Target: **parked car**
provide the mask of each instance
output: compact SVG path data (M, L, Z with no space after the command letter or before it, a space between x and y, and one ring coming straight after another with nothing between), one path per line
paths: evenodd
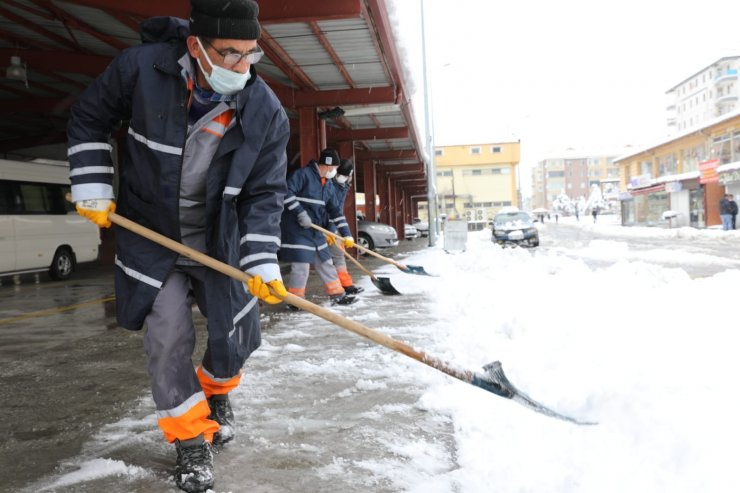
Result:
M429 226L427 222L422 222L420 218L415 218L413 222L413 225L416 229L418 233L421 237L427 237L429 232Z
M404 224L404 237L409 241L419 237L420 236L418 231L417 228L412 225L408 224Z
M377 222L358 219L358 244L368 249L373 250L394 247L399 243L396 230L389 225Z
M520 210L514 207L509 207L501 210L494 216L492 232L492 241L502 245L510 244L521 245L528 245L534 247L539 246L539 235L531 216L526 212Z

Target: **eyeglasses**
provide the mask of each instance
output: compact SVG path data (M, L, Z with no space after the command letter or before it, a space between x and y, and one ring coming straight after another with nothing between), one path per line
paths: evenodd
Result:
M218 54L223 58L223 61L226 66L231 67L235 66L243 59L249 64L255 64L260 61L264 54L263 50L258 46L254 49L244 54L232 51L228 49L221 51L215 48L211 43L206 40L201 38L203 42L212 48Z

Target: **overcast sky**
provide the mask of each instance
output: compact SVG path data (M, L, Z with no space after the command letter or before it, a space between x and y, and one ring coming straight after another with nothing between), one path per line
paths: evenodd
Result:
M530 165L547 157L556 157L569 147L593 154L623 153L626 145L638 146L654 143L667 136L666 118L667 90L722 57L740 55L740 2L724 0L687 1L683 0L627 0L607 2L581 0L500 2L491 0L423 0L426 12L427 52L433 99L435 145L473 144L521 139L523 193L529 196ZM421 0L386 0L403 57L411 71L414 106L419 114L419 129L423 133L423 72L421 68Z

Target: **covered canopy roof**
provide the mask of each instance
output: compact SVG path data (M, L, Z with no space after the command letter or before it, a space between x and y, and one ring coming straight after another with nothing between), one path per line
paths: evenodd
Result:
M259 4L263 35L260 43L266 54L258 66L258 72L277 94L291 118L297 119L302 108L315 108L326 121L328 142L354 141L357 159L372 160L381 165L421 168L423 141L416 127L385 5L385 0L260 0ZM170 15L187 18L191 6L188 0L3 0L0 6L0 67L8 67L12 57L20 57L21 65L26 68L28 83L7 78L0 72L0 153L46 144L64 142L68 109L82 91L108 64L119 51L139 43L138 25L143 19L154 16ZM330 112L336 106L345 111Z

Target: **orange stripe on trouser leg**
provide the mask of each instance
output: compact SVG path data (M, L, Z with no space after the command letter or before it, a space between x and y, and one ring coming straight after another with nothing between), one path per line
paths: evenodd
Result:
M238 386L241 378L241 373L224 382L218 382L212 379L203 371L202 367L198 367L196 374L207 399L215 395L221 395L226 394Z
M293 294L299 297L304 298L305 298L305 288L288 288L288 291Z
M158 419L158 425L162 430L168 442L173 443L176 439L185 440L194 438L202 434L207 441L212 442L213 434L220 429L219 424L215 421L207 419L211 412L208 404L206 400L200 400L185 413L177 417L167 417Z
M342 287L348 287L353 285L353 280L350 274L345 270L341 270L337 269L337 274L341 283Z
M325 284L326 291L329 295L333 295L340 294L344 292L344 290L339 280L337 280Z

